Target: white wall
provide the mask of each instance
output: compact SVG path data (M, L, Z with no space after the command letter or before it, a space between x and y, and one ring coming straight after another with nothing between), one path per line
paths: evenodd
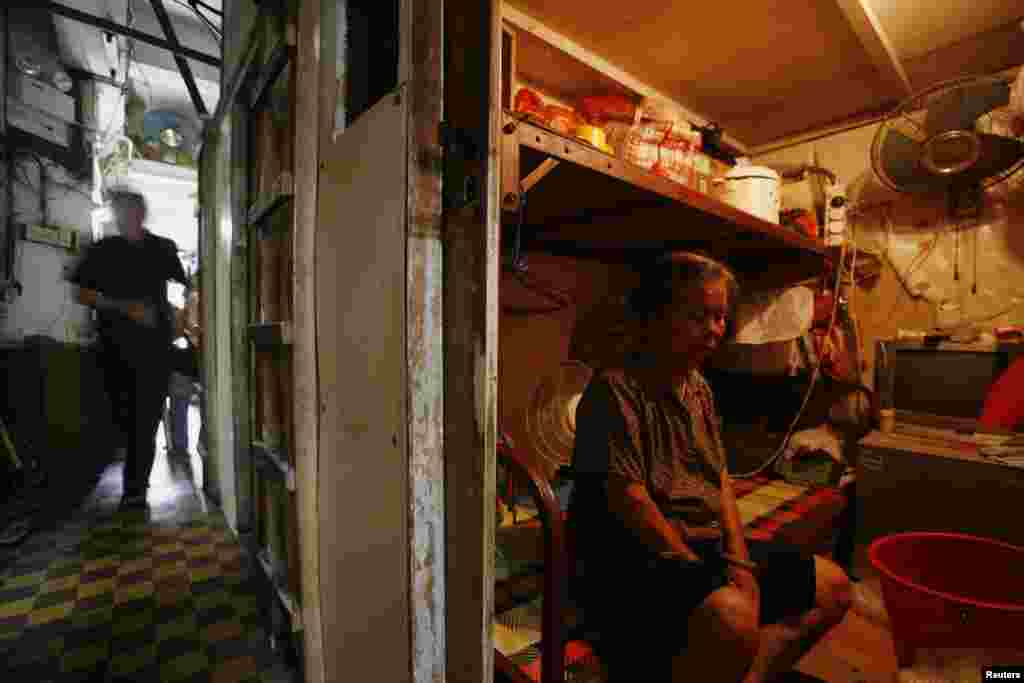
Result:
M851 219L857 245L883 255L884 265L881 279L875 287L855 292L854 312L861 324L868 362L872 362L875 338L895 336L899 329L923 329L960 322L975 322L982 331L999 325L1024 324L1024 230L1024 170L987 192L981 219L961 224L959 244L944 200L937 201L898 195L884 188L871 171L871 147L878 125L869 125L758 156L755 163L777 167L792 167L812 160L838 174L840 181L849 187L849 196L858 213ZM912 262L937 238L929 257L917 266ZM864 377L872 376L869 366Z
M30 335L45 335L61 341L75 342L88 331L89 311L73 301L73 291L65 279L65 268L72 266L78 255L58 247L19 240L16 245L15 279L22 284L22 294L9 304L6 321L0 333L7 338L20 339ZM77 230L81 244L86 245L91 238L91 186L76 183L59 167L52 163L46 163L46 224ZM39 200L39 169L35 162L21 161L15 174L14 189L16 222L30 224L43 222Z

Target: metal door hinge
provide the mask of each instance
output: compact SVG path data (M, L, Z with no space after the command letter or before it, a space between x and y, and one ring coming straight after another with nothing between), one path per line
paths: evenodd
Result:
M480 200L479 183L480 162L483 158L482 149L474 133L451 125L446 122L441 122L439 130L439 140L444 152L444 165L443 192L445 209L456 210L474 204Z

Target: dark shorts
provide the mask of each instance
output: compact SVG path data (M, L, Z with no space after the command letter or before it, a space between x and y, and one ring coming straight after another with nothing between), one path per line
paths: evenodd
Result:
M688 565L668 560L653 560L622 577L623 581L609 587L597 610L602 654L618 670L625 659L634 673L642 657L649 663L667 664L686 647L686 628L689 616L711 593L727 585L727 566L718 556L718 541L690 545L704 561L701 565ZM750 558L759 565L760 611L762 624L776 623L786 617L800 614L815 607L816 577L813 557L793 546L779 542L760 542L747 540ZM586 618L590 621L591 609L588 605Z

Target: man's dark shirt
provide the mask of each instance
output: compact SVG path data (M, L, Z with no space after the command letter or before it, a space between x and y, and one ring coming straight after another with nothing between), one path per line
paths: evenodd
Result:
M155 235L147 231L141 240L133 241L121 236L106 237L90 247L70 278L71 282L84 288L93 289L110 298L143 303L157 311L158 323L156 328L148 328L120 313L100 310L98 314L98 331L103 341L126 353L132 348L169 350L172 332L171 310L167 298L167 282L172 279L187 286L188 282L177 254L176 245L172 240Z

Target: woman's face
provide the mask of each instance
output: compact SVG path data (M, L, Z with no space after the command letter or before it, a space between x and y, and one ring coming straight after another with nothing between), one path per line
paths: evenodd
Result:
M725 335L729 308L728 291L725 280L719 279L688 289L680 294L661 321L662 328L658 333L662 341L658 346L678 364L695 367L703 363L719 345Z

